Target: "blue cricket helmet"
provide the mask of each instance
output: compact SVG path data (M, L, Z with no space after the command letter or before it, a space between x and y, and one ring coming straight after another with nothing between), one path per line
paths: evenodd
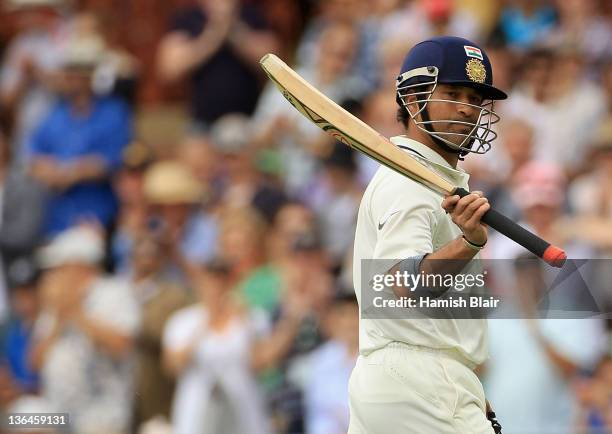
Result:
M484 153L491 149L491 142L498 136L491 126L499 121L499 117L494 110L494 101L508 98L507 94L493 85L493 73L490 61L485 52L476 44L466 39L452 36L441 36L424 41L414 46L406 56L396 82L397 102L406 111L417 128L430 135L437 144L448 150L459 154L461 158L468 153ZM469 87L477 90L483 98L482 104L476 105L464 102L433 97L437 84L445 84ZM430 119L427 107L429 103L452 103L477 110L478 116L462 119Z
M434 67L438 69L437 83L461 85L477 89L485 99L500 100L507 98L507 94L493 85L493 73L490 61L484 50L473 42L463 38L451 36L442 36L433 38L419 43L410 50L403 62L398 80L398 85L408 72L424 67Z

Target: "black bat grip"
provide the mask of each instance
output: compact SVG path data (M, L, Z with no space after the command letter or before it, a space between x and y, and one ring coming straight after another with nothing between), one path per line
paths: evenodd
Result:
M519 244L551 265L558 267L562 267L567 257L564 251L557 247L552 245L526 229L522 227L512 220L502 214L491 208L483 216L481 221ZM462 197L466 196L471 193L462 188L458 188L452 193Z

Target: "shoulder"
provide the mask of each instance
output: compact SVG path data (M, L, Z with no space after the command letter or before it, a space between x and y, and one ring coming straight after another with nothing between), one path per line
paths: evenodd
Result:
M112 310L123 310L136 304L137 302L130 283L126 279L115 277L102 276L92 285L89 296L98 307L105 305Z
M442 199L440 195L432 191L419 182L404 176L386 167L382 166L375 175L368 187L371 191L371 195L373 204L379 207L393 206L393 208L404 209L418 207L424 207L432 210L438 209Z
M63 118L65 119L69 112L67 103L61 98L57 98L52 104L40 124L41 129L47 128L54 125Z
M203 315L206 316L206 312L204 308L198 302L189 306L179 309L172 314L168 320L167 327L169 328L173 328L177 327L181 328L196 323L201 319Z
M96 103L98 107L98 109L104 112L109 113L128 114L130 111L128 104L121 99L113 96L103 96L98 98Z

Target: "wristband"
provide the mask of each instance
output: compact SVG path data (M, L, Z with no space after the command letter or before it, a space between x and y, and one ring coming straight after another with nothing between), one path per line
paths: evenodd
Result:
M474 243L470 241L463 235L462 238L465 245L469 248L473 250L478 251L482 250L485 246L486 244L486 240L484 244L480 245Z

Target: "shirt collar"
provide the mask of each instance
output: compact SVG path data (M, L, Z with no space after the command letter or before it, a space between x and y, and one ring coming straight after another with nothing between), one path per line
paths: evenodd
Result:
M390 138L391 142L403 149L416 155L420 160L425 162L439 173L443 174L453 182L460 186L468 185L469 175L462 168L454 168L438 153L429 147L419 142L404 136L396 136Z

